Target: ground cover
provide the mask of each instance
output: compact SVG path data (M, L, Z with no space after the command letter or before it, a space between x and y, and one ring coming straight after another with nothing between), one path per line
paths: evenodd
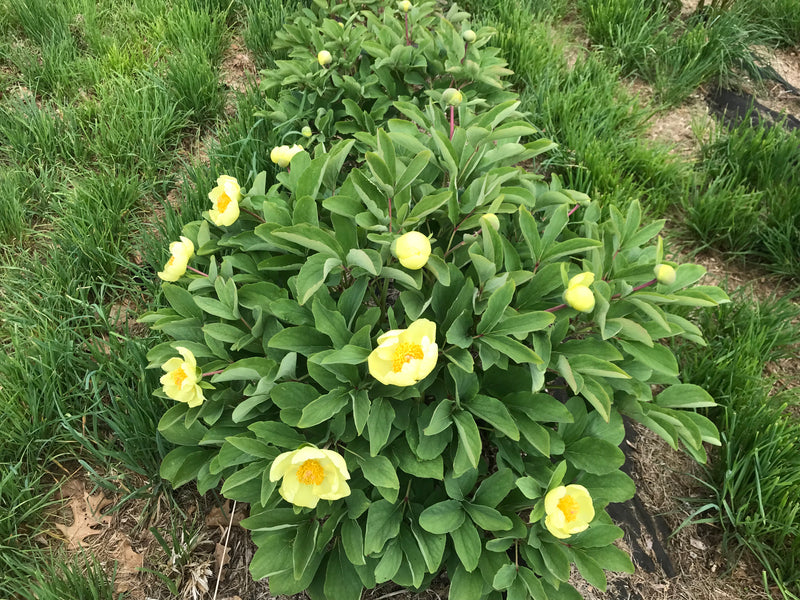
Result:
M216 172L234 173L243 178L261 168L270 169L268 125L252 113L264 106L255 88L239 98L236 113L226 127L219 128L220 146L209 153L210 167L200 164L189 169L179 198L182 212L160 204L172 186L177 152L219 116L225 103L217 81L228 26L242 32L258 63L270 65L270 54L258 51L267 48L277 23L274 11L244 3L223 19L215 3L125 4L117 25L110 8L78 4L51 13L31 2L8 2L1 25L14 33L3 44L3 180L13 192L0 199L4 267L1 296L4 322L0 336L10 352L0 362L3 414L12 425L9 445L3 449L4 594L28 593L20 581L41 580L54 594L78 585L74 575L90 565L81 559L62 570L48 559L36 535L50 535L43 523L45 507L56 498L48 491L81 458L94 479L131 497L160 491L151 489L165 448L153 445L155 423L165 406L148 394L157 383L142 368L149 340L119 316L127 305L137 314L152 304L158 293L152 273L161 266L160 242L139 239L138 229L152 229L154 205L161 221L161 236L175 237L182 221L181 213L194 214L203 209ZM506 16L498 18L498 42L520 78L528 109L564 149L547 167L575 187L622 206L633 198L648 198L654 212L674 209L674 197L719 198L730 208L716 216L737 215L736 223L753 226L753 195L778 193L745 187L780 162L769 159L768 149L755 175L741 175L730 186L724 180L708 197L705 191L683 194L688 177L685 163L670 162L664 149L641 143L652 108L640 110L617 84L618 74L595 57L578 63L572 72L558 51L566 36L555 22L526 31L515 3L505 4ZM769 530L778 548L782 542L791 548L793 533L751 518L765 507L762 501L749 498L742 513L727 519L721 510L723 530L744 543ZM743 440L741 447L725 446L729 453L719 464L740 467L748 484L738 489L752 493L754 463L747 459L759 446L735 429L748 419L732 420L728 411L720 422L729 424L730 440ZM781 240L772 244L761 226L735 233L770 264L791 266L797 255ZM753 392L743 414L764 419L774 447L792 439L795 430L773 408L761 408L766 395ZM166 536L184 558L176 563L184 583L205 579L203 561L190 559L209 544L180 544L180 526ZM697 209L687 219L707 242L731 238L731 228L714 228L718 222ZM740 373L738 365L718 365L719 354L738 354L747 335L726 351L715 346L704 369L722 375ZM704 172L736 164L742 150L710 148ZM768 568L780 566L782 578L796 568L791 551L780 556L757 547ZM719 474L708 474L710 500L722 507L731 496ZM205 49L191 48L191 59L169 49L188 48L197 43L196 35L180 38L181 31L204 31ZM85 584L97 597L109 597L103 577L90 578ZM747 370L750 378L759 378L765 363L757 354ZM758 336L773 336L778 324L766 322ZM553 19L567 15L565 4L553 5ZM177 580L178 576L163 565L149 565ZM769 522L792 522L791 516L771 515ZM769 467L780 474L786 460L778 460ZM755 134L743 129L740 138L748 142ZM734 388L721 386L718 393L726 397ZM713 507L698 515L712 520ZM533 2L531 14L544 14Z

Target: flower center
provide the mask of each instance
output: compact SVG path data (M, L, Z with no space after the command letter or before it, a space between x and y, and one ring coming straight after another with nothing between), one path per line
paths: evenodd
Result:
M175 256L172 256L167 263L167 266L172 266L174 263L176 259Z
M180 367L175 371L173 376L175 385L181 387L183 382L187 379L188 375L182 367Z
M324 469L317 459L308 459L299 468L296 475L299 482L306 485L319 485L324 481L325 477Z
M569 523L575 520L579 511L579 504L571 497L573 496L566 495L558 502L557 507L564 515L566 522Z
M394 351L392 363L392 368L393 372L398 373L402 370L403 366L408 363L413 359L422 359L424 355L421 345L414 343L400 343Z
M217 201L217 208L219 212L224 212L231 201L231 198L227 194L223 192L219 197Z

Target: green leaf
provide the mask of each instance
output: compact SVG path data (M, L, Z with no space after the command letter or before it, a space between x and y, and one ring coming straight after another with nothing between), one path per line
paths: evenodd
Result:
M413 535L417 542L424 559L428 572L435 573L439 569L444 553L446 542L446 535L442 534L433 534L418 527L412 522L411 529Z
M341 266L341 259L321 253L317 253L308 258L306 262L302 265L298 274L296 283L297 287L298 301L300 305L305 304L324 283L328 276L334 268Z
M428 150L422 150L416 154L406 167L402 173L397 179L394 191L395 195L399 195L414 182L422 171L427 167L431 160L433 154Z
M302 326L296 326L283 329L271 337L268 343L268 347L291 351L308 356L331 348L331 343L329 337L312 327Z
M492 587L496 590L500 591L508 589L514 582L517 576L517 566L513 564L504 564L497 572L494 577L492 584Z
M263 357L250 357L235 362L226 367L222 372L213 376L211 380L214 383L230 381L253 380L258 380L269 375L272 372L277 372L277 362Z
M549 247L543 254L541 261L554 260L563 256L570 255L570 256L591 250L603 246L601 241L583 238L574 238L568 240L556 243Z
M575 354L570 356L569 363L572 369L586 375L618 379L629 379L632 377L623 370L612 363L587 354Z
M419 517L420 526L426 531L433 534L442 534L449 533L460 527L466 518L466 514L462 508L460 501L449 499L432 505L423 510Z
M625 457L623 452L616 446L604 440L589 437L580 439L568 445L564 453L564 457L577 468L592 474L602 475L614 472L624 463Z
M386 456L379 455L372 457L359 457L358 460L365 478L371 483L376 486L384 497L388 500L394 502L399 492L399 481L394 466Z
M452 192L448 190L425 196L415 203L404 223L404 227L417 223L424 217L437 210L449 200L452 196Z
M627 553L613 545L609 545L604 547L588 549L584 553L591 557L603 569L615 572L634 573L634 567L629 555Z
M390 172L386 162L377 154L373 152L365 152L365 158L367 165L375 178L385 187L387 192L390 192L394 187L394 178Z
M344 318L341 313L326 306L324 302L318 298L314 298L312 302L312 312L316 329L325 334L331 339L335 348L340 348L347 344L353 334L348 329Z
M370 504L367 515L366 530L364 545L364 554L368 556L380 553L388 540L398 536L402 520L402 505L392 503L386 500L379 500Z
M494 508L477 504L464 503L464 507L472 520L477 525L483 529L489 531L506 531L512 529L512 523L511 519L503 515Z
M625 502L634 496L635 492L635 486L633 480L622 471L615 471L601 475L587 475L581 480L581 484L587 488L595 500L607 502Z
M310 563L315 551L316 541L319 530L319 520L313 519L300 525L297 529L297 533L292 548L293 577L297 580L299 580Z
M389 401L383 398L379 398L372 402L367 424L367 428L370 445L370 455L375 457L378 453L385 445L391 432L395 416L395 412Z
M449 399L442 399L436 407L431 417L430 422L423 430L424 435L429 436L435 435L449 428L453 421L454 402Z
M170 305L182 316L189 318L194 317L199 318L202 316L202 312L194 300L194 296L190 292L179 286L165 282L162 285L162 289Z
M363 586L353 565L349 562L343 548L340 546L330 551L327 565L323 590L324 597L339 600L361 600ZM275 547L271 547L271 551L275 552Z
M333 351L325 356L321 362L322 365L335 364L340 364L355 365L365 363L371 351L362 347L348 344L341 348Z
M463 403L463 406L477 417L488 423L508 437L516 441L519 441L519 430L512 417L505 405L498 399L482 395L478 395L470 401Z
M662 407L673 408L703 408L717 406L711 395L702 388L693 384L677 384L669 387L662 391L655 399L656 404Z
M548 571L558 580L565 582L569 579L570 569L570 554L568 549L560 542L550 543L542 543L540 549L543 560Z
M333 235L317 227L307 224L296 225L274 229L270 234L276 237L287 240L300 246L342 260L344 257L344 251Z
M513 297L516 286L513 281L509 280L497 289L491 294L487 303L487 307L481 317L476 329L477 333L481 335L492 330L495 325L499 322L510 303Z
M555 314L544 311L536 311L523 313L502 318L497 325L492 328L492 333L498 334L513 335L519 339L524 339L530 332L543 330L555 321Z
M302 415L297 425L298 427L305 428L312 427L332 418L340 412L349 402L349 396L345 388L338 388L313 400L304 407L302 411Z
M216 453L215 451L199 449L194 445L192 446L181 446L170 451L164 458L160 467L159 473L162 478L169 481L172 484L173 488L177 488L195 479L202 466L207 464Z
M383 583L395 577L401 566L403 555L401 547L398 539L394 539L389 542L386 547L383 554L375 568L374 572L376 583Z
M233 321L238 320L238 315L233 312L233 310L221 302L215 299L202 296L194 296L194 301L204 312L220 318Z
M461 564L467 571L472 572L478 565L482 550L481 537L472 522L468 520L464 520L462 524L450 533L456 553L461 562Z
M362 268L372 275L379 276L383 266L383 262L380 255L377 251L369 249L365 250L353 248L349 250L346 259L346 264L350 267L358 267Z
M449 595L454 600L480 600L484 597L483 593L484 581L480 571L468 572L462 565L458 565L450 578L451 582L450 586Z
M258 502L261 496L261 481L264 471L268 469L271 461L264 460L260 460L250 464L236 472L226 479L222 487L222 492L225 497L238 501L245 502L252 504Z
M298 448L308 440L295 431L295 429L281 422L265 421L249 424L248 429L256 434L257 437L274 446L293 450Z
M357 520L348 518L343 521L341 528L341 537L343 546L347 557L350 562L355 565L362 565L366 564L364 557L364 539L362 530Z
M620 345L624 351L654 371L668 376L675 377L679 376L679 371L676 358L670 349L660 344L656 344L652 347L636 342L630 342L623 340L619 340Z
M172 443L184 446L196 446L201 440L208 430L197 420L193 421L190 427L186 428L186 413L190 410L186 404L177 404L167 410L158 423L158 430L165 439Z
M507 356L516 363L521 364L529 363L534 364L539 364L543 362L541 358L530 348L506 336L493 333L480 337L479 341L498 351Z
M457 347L452 347L443 352L446 357L454 364L467 373L472 373L474 370L474 359L468 350Z
M482 444L478 428L471 414L462 410L453 413L452 417L459 435L460 445L473 468L477 468L482 449Z

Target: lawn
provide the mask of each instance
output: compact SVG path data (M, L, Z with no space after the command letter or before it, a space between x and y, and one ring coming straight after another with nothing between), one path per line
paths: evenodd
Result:
M302 123L288 116L279 90L298 84L291 66L293 25L308 4L275 0L100 0L0 0L0 245L0 409L7 431L0 455L0 598L270 597L263 582L253 582L247 570L254 551L249 533L236 525L249 511L216 483L201 495L193 481L174 490L160 467L174 446L157 426L174 401L157 394L161 372L148 352L167 340L168 329L152 329L138 319L174 300L157 275L168 258L168 244L210 207L208 194L220 174L232 175L248 190L264 171L266 189L286 174L269 159L273 147L300 139ZM699 327L707 343L672 337L669 348L678 356L683 382L706 388L719 406L696 410L717 424L722 444L701 467L655 436L640 434L633 474L650 514L667 512L666 528L679 530L665 546L693 597L796 598L800 595L800 463L798 378L800 259L800 132L756 109L736 120L708 117L715 89L751 95L778 113L800 117L797 77L800 72L800 7L794 0L719 2L687 8L677 1L466 1L472 29L494 28L485 56L494 69L504 60L513 74L494 71L519 97L521 113L558 146L524 163L529 170L589 197L607 214L631 215L641 204L644 224L666 219L666 253L677 263L699 261L729 293L733 302L708 309L680 309L685 328ZM333 127L333 109L341 106L354 131L371 131L383 116L328 99L310 123L316 132ZM648 598L670 583L669 575L640 561L634 578L608 579L611 592L627 587ZM447 593L448 580L438 577L429 592L405 593L407 598L432 598ZM309 110L299 98L292 107L299 115ZM399 589L386 584L377 590L391 596ZM691 476L668 475L674 464ZM575 583L587 599L597 592Z

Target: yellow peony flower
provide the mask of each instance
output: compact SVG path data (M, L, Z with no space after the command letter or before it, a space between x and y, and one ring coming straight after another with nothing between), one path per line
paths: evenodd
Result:
M296 144L291 147L285 145L273 148L270 154L270 159L281 168L287 167L290 163L295 154L303 151L303 146Z
M417 319L406 330L390 330L377 338L378 347L373 350L368 358L369 373L376 379L385 385L408 386L416 383L429 375L436 365L438 354L438 347L435 341L436 324L426 319Z
M460 105L463 100L463 94L458 89L454 88L448 88L442 93L442 98L447 105L452 106L456 106Z
M270 469L270 481L283 480L278 492L285 500L297 506L314 508L320 499L335 500L348 496L351 491L346 481L350 476L344 458L336 452L309 446L293 451L282 453L274 461Z
M181 235L180 241L172 242L169 247L170 252L172 256L165 265L163 270L157 273L158 277L165 281L172 282L177 281L185 273L189 260L194 254L194 245L191 240Z
M412 3L408 0L403 0L398 3L399 8L405 13L407 13L411 10L412 6Z
M197 407L203 403L204 397L202 389L198 384L198 379L196 361L191 351L182 347L176 347L182 358L175 357L170 359L162 365L162 369L167 372L159 379L167 396L177 401L187 403L189 407Z
M546 494L544 501L545 505L545 525L552 535L560 539L565 539L588 528L589 524L594 518L595 513L590 494L583 486L574 484L555 488Z
M233 177L222 175L217 180L217 187L213 188L208 195L213 204L212 208L209 212L209 216L213 223L218 226L228 226L234 223L238 218L240 213L239 208L239 202L241 198L241 190L237 180Z
M393 252L395 256L404 267L412 270L417 270L423 267L427 262L431 252L431 247L429 239L423 234L417 231L413 231L400 236L395 242L393 246Z
M327 67L332 61L332 56L330 52L326 50L323 50L318 53L317 58L319 64L323 67Z
M565 291L563 297L565 303L572 308L581 312L587 313L592 311L595 305L595 299L593 294L589 287L594 281L595 277L593 273L589 272L585 272L571 278Z
M665 264L659 264L655 266L654 271L655 276L658 282L665 285L670 285L674 283L676 279L676 271L672 266Z

